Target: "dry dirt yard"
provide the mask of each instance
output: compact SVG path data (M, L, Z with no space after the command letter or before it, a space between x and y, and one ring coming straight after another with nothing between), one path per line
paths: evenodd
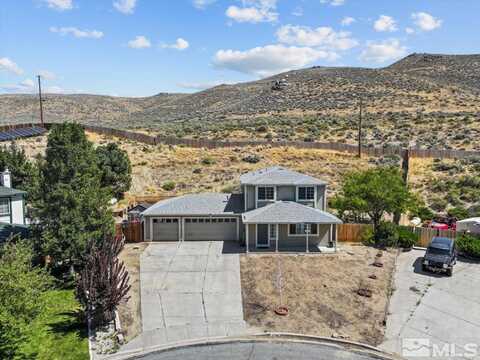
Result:
M87 133L90 140L97 145L115 142L123 149L127 151L132 164L133 182L129 194L140 196L144 195L175 196L186 193L222 191L229 192L239 185L239 176L248 171L275 165L281 165L320 178L329 182L329 196L338 189L341 178L347 172L364 168L370 165L368 158L357 159L355 155L322 150L298 149L289 147L281 148L275 148L268 146L237 148L211 149L213 150L162 145L154 146L92 133ZM38 154L43 154L46 146L46 137L38 137L16 141L18 145L24 148L28 155L32 157ZM248 155L257 155L261 160L254 164L241 160ZM171 191L162 190L162 185L171 181L175 183L175 189Z
M119 256L120 261L123 261L129 273L131 288L128 295L129 296L128 300L120 305L118 309L119 315L124 337L127 342L139 335L142 331L141 313L140 304L140 277L139 273L140 267L140 255L148 245L148 243L127 243Z
M376 267L372 265L377 258L378 250L371 247L342 245L341 250L336 254L312 255L257 255L241 256L241 277L245 319L249 325L265 330L298 333L325 336L341 337L374 345L381 343L385 331L383 323L388 299L391 293L391 282L396 254L394 250L384 251L379 259L384 267ZM287 316L275 315L274 310L280 303L279 278L281 278L282 305L286 305L290 311ZM366 288L372 291L372 297L364 297L357 294L359 288ZM376 279L368 278L375 274Z

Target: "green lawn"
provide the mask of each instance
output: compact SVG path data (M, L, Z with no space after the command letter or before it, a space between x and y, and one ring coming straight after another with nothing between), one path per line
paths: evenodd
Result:
M80 360L89 359L87 332L86 326L78 320L76 314L79 309L79 305L74 296L74 290L69 289L67 290L51 290L46 293L47 305L42 314L31 325L28 338L21 348L21 359L50 360Z

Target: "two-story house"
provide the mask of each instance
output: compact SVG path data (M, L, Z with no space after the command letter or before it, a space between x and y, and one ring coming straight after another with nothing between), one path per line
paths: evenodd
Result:
M156 241L235 240L245 244L247 252L255 248L268 248L275 250L288 248L333 247L336 240L336 225L342 223L339 219L326 211L326 183L322 180L281 167L276 166L247 173L240 177L241 194L206 193L186 195L161 201L152 206L142 213L142 219L144 226L144 237L146 241Z

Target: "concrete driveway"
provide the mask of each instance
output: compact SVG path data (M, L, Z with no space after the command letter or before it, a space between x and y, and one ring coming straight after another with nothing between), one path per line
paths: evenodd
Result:
M385 339L381 347L386 350L400 354L408 358L459 359L463 358L480 359L480 264L466 261L458 260L452 278L421 271L421 259L424 254L424 250L414 250L402 254L398 257L395 279L395 290L391 299ZM468 343L470 348L464 349ZM444 350L443 354L437 351Z
M223 241L205 242L196 241L194 242L166 242L150 244L141 255L140 266L141 307L143 332L140 336L124 346L122 350L130 350L186 340L211 337L238 335L244 334L246 330L243 314L241 291L239 254L223 254Z

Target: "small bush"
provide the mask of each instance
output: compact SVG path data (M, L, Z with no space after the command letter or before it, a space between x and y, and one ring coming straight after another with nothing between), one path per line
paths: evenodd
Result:
M397 225L393 223L389 222L382 222L377 226L376 232L374 236L376 245L384 247L393 247L397 246L399 238L398 229Z
M418 235L413 232L409 229L404 227L398 227L397 232L398 230L398 246L402 248L407 248L407 249L412 247L417 243L419 239Z
M215 164L216 160L210 157L206 157L201 160L201 162L202 164L207 165L211 165Z
M176 186L175 182L171 181L169 181L165 182L162 186L162 189L166 191L170 191L174 190Z
M477 258L480 258L480 237L469 234L464 234L456 239L456 244L458 251L465 255Z
M260 162L261 159L260 156L259 156L255 154L251 154L253 155L248 155L242 158L242 161L249 163L255 164L256 163Z
M361 240L364 245L370 246L375 244L373 227L369 226L363 229L360 235Z

